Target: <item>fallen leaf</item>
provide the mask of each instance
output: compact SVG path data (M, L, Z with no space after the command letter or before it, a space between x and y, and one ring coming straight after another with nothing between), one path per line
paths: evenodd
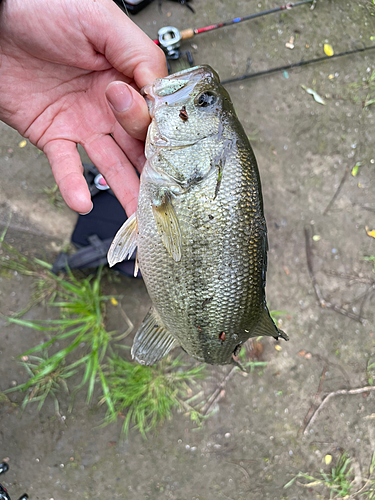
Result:
M334 55L334 51L331 45L327 44L324 44L324 51L326 55L330 57Z
M113 297L112 296L110 300L112 305L116 306L118 305L118 301Z
M313 235L313 238L312 236L313 241L317 242L318 241L321 239L321 236L316 234L317 235Z
M365 228L366 230L367 235L370 237L375 238L375 229L371 230L366 226Z
M298 352L298 355L302 357L304 357L306 353L306 351L304 350L302 350Z
M286 275L289 275L290 273L290 272L287 266L283 266L283 269Z
M24 148L27 144L27 141L25 140L21 140L18 145L20 148Z
M326 465L327 465L331 464L332 460L332 455L328 454L327 454L324 459Z
M334 75L332 74L331 73L328 77L330 80L334 79Z
M309 94L313 96L314 100L320 104L325 105L325 103L321 96L315 91L313 89L309 88L308 89L305 85L301 85L302 88Z
M357 176L359 168L361 164L360 162L357 162L355 166L353 168L351 172L351 173L353 177Z
M253 340L248 344L248 350L249 356L251 359L255 359L260 360L263 352L263 344L255 339L251 339Z
M277 344L276 346L275 344L275 348L277 351L281 351L282 349L282 347L281 346Z

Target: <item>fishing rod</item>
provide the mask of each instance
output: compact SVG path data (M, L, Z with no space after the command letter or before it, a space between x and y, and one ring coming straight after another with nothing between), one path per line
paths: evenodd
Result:
M200 28L189 28L181 31L174 27L163 27L158 32L158 39L153 40L155 44L161 47L164 51L169 59L178 59L180 55L180 42L183 40L190 39L197 35L235 24L282 11L291 9L306 4L314 5L315 4L314 0L302 0L297 2L293 2L267 10L241 17L234 18L230 20Z
M356 49L335 54L331 56L324 56L304 61L304 59L296 63L292 63L288 65L281 66L272 68L262 71L246 74L241 75L241 76L221 81L222 85L226 85L249 79L263 76L281 71L285 71L312 64L320 62L331 59L337 58L371 50L375 49L375 45L372 46L362 47Z

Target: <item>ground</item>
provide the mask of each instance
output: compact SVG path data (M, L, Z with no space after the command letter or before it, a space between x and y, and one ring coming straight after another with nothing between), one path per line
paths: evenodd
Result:
M56 419L51 401L38 414L35 405L29 405L23 414L1 403L0 459L9 458L10 471L1 479L15 500L26 490L31 499L103 498L196 500L233 499L315 499L321 488L282 487L299 471L317 475L328 453L335 463L343 449L351 456L357 481L366 476L375 443L375 391L332 396L304 434L305 419L313 403L332 391L365 387L372 383L366 366L375 360L375 294L367 294L365 301L350 302L374 286L373 264L363 258L375 254L375 239L365 232L375 229L375 105L366 105L375 95L368 81L375 69L374 50L227 85L242 124L252 141L261 175L270 246L266 296L271 308L288 312L282 318L282 327L291 339L288 343L262 339L267 368L247 375L237 371L227 383L216 412L199 430L181 413L144 439L134 430L123 442L120 437L121 421L100 429L104 411L93 403L87 407L84 394L78 393L72 413L68 412L69 399L62 395L61 408L66 419ZM196 64L208 63L218 71L222 79L324 55L323 45L328 42L337 53L375 44L375 8L371 1L318 0L314 11L305 5L202 35L183 46L192 50ZM21 136L0 123L0 224L6 225L10 213L14 214L5 240L19 250L51 261L70 238L77 216L67 208L54 208L43 189L55 185L45 156L30 144L20 148ZM133 19L153 38L161 26L198 27L276 6L272 0L232 2L228 0L194 0L195 15L180 4L164 1L160 12L156 1ZM0 392L28 378L14 358L43 339L39 334L0 319ZM117 283L107 282L110 293L123 294L122 305L137 328L151 303L142 282L123 278ZM5 273L0 277L0 313L7 315L24 307L31 297L32 279ZM305 229L312 252L311 264L320 290L326 301L364 319L361 323L328 307L319 306L306 259ZM209 395L228 373L227 367L211 367L205 389ZM28 311L28 319L48 318L52 312L40 305ZM314 90L325 100L325 106L315 101L301 85ZM123 319L114 316L111 327L123 332ZM11 393L10 400L20 403L23 395ZM333 203L329 205L344 177L343 185ZM294 50L285 46L294 35ZM356 177L351 169L360 161Z

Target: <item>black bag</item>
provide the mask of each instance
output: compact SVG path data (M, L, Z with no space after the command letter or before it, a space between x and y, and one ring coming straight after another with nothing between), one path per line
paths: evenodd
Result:
M107 253L114 237L119 229L127 219L125 211L110 189L108 185L100 183L102 177L94 165L84 164L84 174L92 197L93 207L92 211L86 215L78 215L77 223L72 234L71 241L78 251L72 255L62 252L58 256L53 266L52 271L56 274L61 271L65 272L69 269L80 269L95 268L102 265L107 265ZM132 277L134 276L135 252L133 256L128 260L115 265L113 269L117 270L123 274ZM137 277L141 277L139 271Z

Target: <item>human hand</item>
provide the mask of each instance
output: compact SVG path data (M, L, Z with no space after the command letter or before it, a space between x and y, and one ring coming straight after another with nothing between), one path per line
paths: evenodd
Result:
M145 160L143 143L149 121L147 105L137 90L157 78L166 76L167 72L164 54L111 0L28 0L4 0L0 7L0 118L46 153L61 193L69 207L81 213L86 213L92 209L91 197L82 173L82 167L76 144L81 144L92 161L102 174L129 215L136 211L139 183L136 170L141 171ZM111 111L104 94L112 105Z

